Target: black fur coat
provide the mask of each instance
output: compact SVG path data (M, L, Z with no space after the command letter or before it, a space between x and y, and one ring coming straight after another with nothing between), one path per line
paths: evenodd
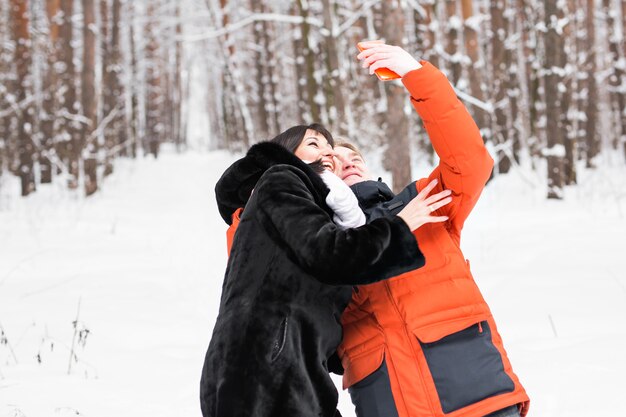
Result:
M228 224L235 209L245 206L234 240L224 280L219 313L202 370L201 405L204 417L329 417L335 416L338 394L328 373L328 361L342 338L340 317L351 296L351 285L369 283L423 266L424 260L413 234L399 217L379 219L357 229L340 230L332 221L332 211L324 204L328 190L322 180L311 168L281 146L265 142L253 146L245 157L233 164L217 183L216 192L220 213Z

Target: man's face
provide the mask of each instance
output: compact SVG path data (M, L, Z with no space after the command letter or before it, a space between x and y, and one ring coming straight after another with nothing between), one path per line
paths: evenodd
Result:
M348 186L371 179L371 176L362 157L357 152L345 147L338 146L334 149L336 158L335 169L335 174L341 178Z

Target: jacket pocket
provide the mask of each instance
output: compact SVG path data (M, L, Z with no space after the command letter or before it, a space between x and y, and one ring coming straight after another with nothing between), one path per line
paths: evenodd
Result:
M344 354L342 357L342 364L344 368L343 383L343 390L359 382L380 368L384 359L384 345L377 345L371 349L360 353L357 355Z
M287 338L288 324L288 317L284 317L281 322L273 341L272 346L271 352L270 361L273 362L279 357L285 347L285 343Z
M482 321L457 332L450 334L435 341L429 340L427 335L421 335L419 330L414 331L422 349L437 392L442 409L444 413L449 413L493 396L513 391L515 387L511 378L505 373L501 355L492 342L492 335L487 321Z

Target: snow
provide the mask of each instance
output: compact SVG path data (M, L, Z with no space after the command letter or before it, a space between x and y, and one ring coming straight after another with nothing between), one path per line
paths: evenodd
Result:
M224 225L216 209L213 192L214 182L235 157L224 152L176 154L165 148L158 160L120 161L102 191L88 199L79 198L59 184L44 186L27 199L15 197L18 181L4 177L0 186L0 324L9 343L0 343L0 417L36 417L82 415L93 417L199 416L198 381L216 313L226 259ZM475 277L493 311L512 363L532 399L530 417L607 417L620 414L626 367L626 281L623 237L626 233L626 171L622 161L598 160L598 171L579 169L579 186L565 189L564 201L546 201L545 179L534 172L521 167L490 182L464 228L463 247ZM75 319L79 329L90 330L84 345L75 344L76 361L67 375ZM340 392L342 414L354 417L347 392ZM426 176L429 167L419 166L415 176Z

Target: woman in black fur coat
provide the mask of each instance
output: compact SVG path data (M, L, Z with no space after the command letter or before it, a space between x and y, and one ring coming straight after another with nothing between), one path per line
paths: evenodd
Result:
M341 365L330 360L342 337L339 319L351 296L352 285L369 283L424 266L424 260L411 231L425 222L437 221L424 200L412 202L399 216L378 219L365 226L343 230L333 223L333 212L325 202L329 190L314 168L333 169L332 135L319 125L293 127L271 141L254 145L245 156L228 168L216 185L216 195L220 213L229 225L236 209L245 206L234 239L223 284L219 313L204 363L201 382L201 404L203 417L330 417L338 415L336 409L338 393L327 371L334 366L341 371ZM318 162L309 165L298 158Z

